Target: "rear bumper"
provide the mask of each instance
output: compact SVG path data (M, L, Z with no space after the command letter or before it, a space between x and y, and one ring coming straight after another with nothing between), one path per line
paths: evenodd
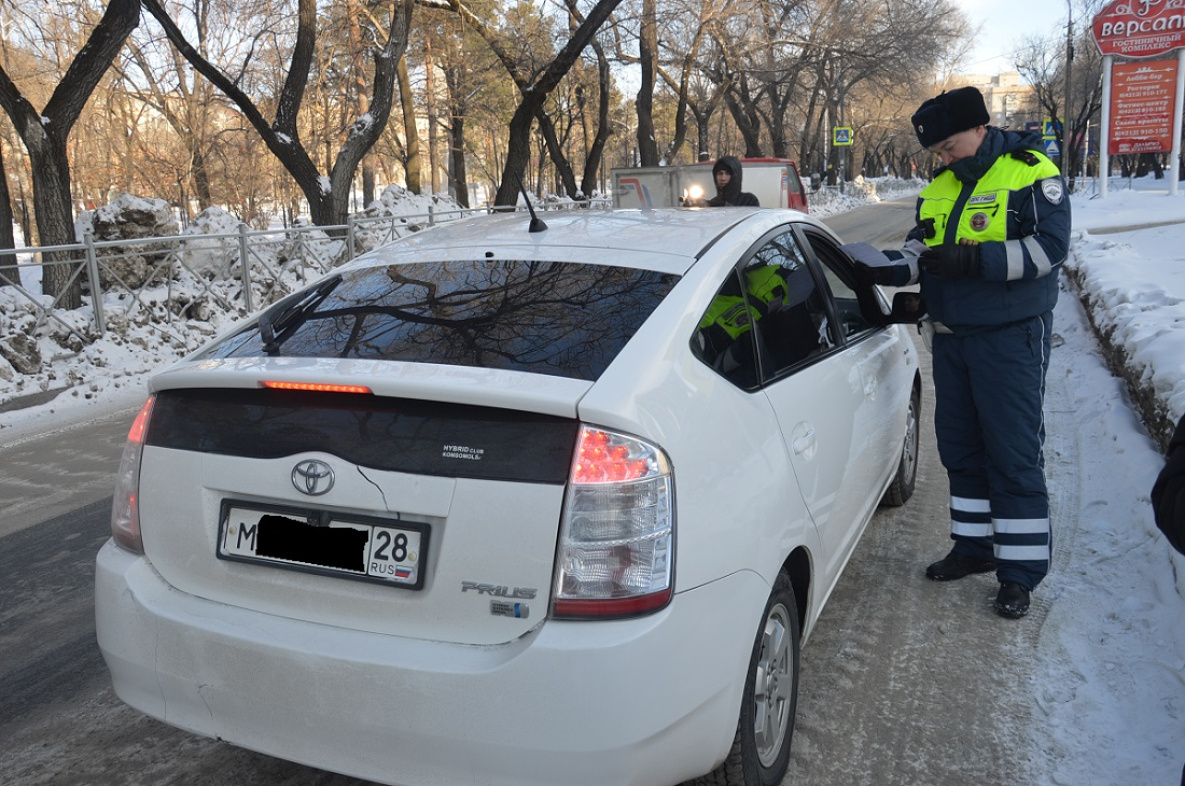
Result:
M97 556L96 615L98 641L119 697L133 707L170 724L274 756L383 783L402 784L674 784L707 771L727 753L732 741L752 642L769 589L756 573L740 573L678 595L665 611L637 620L606 622L547 622L510 644L488 647L453 645L355 631L252 612L179 592L166 584L145 560L107 543Z

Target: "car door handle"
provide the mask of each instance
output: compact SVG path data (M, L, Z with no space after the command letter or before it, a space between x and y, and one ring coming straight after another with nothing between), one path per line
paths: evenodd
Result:
M815 445L816 441L816 436L813 428L807 427L806 431L803 435L798 437L793 440L792 445L793 449L796 454L804 454L811 450Z

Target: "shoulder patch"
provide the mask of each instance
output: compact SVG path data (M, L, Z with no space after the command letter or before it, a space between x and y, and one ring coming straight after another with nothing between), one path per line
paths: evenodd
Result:
M1036 166L1039 162L1038 158L1031 150L1016 150L1010 153L1012 158L1023 162L1031 166Z
M1047 201L1054 205L1059 205L1064 197L1064 191L1063 184L1060 177L1053 177L1041 180L1041 190Z

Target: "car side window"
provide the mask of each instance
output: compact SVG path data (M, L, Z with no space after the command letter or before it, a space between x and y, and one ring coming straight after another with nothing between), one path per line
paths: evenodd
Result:
M692 350L699 359L739 387L748 390L756 389L759 382L758 362L754 343L753 326L757 314L746 298L738 271L732 270L701 319L692 341Z
M742 273L756 316L757 337L767 378L774 378L828 350L835 345L824 293L819 287L803 249L793 231L788 229L761 245L744 266Z
M847 338L875 327L867 316L869 307L880 309L872 301L875 296L872 292L857 293L851 264L835 244L822 235L814 232L804 233L821 265L834 302L840 329L844 337Z

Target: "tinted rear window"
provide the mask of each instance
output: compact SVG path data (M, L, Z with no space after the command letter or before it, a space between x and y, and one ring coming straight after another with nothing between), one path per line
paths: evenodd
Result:
M164 391L158 395L146 440L152 446L261 459L279 458L309 451L324 451L364 467L419 474L561 484L567 479L579 424L574 420L512 410L360 395L261 390L193 390Z
M513 370L590 380L597 378L676 283L679 276L631 268L573 263L478 260L407 264L343 271L341 281L321 300L294 317L280 318L283 302L269 311L276 321L276 338L270 354L295 357L331 357L419 362ZM209 359L267 355L259 329L253 326L216 344L201 354Z

